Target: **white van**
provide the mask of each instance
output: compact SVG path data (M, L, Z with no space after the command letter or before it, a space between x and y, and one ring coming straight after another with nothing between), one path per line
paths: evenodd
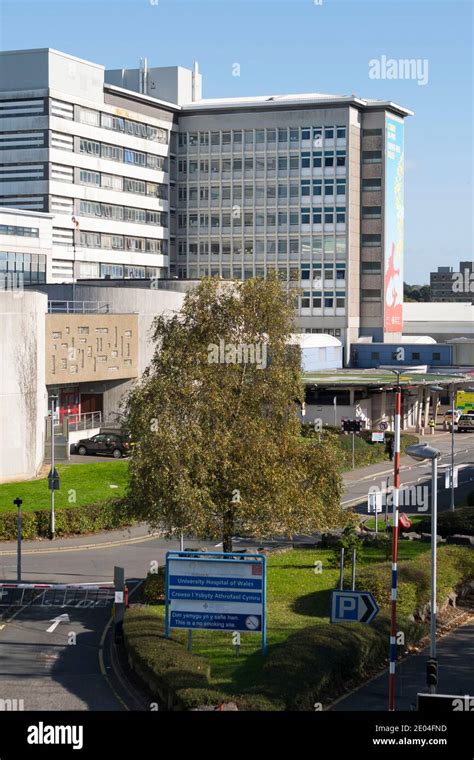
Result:
M457 426L458 432L469 432L474 431L474 414L462 414L458 421L458 425Z

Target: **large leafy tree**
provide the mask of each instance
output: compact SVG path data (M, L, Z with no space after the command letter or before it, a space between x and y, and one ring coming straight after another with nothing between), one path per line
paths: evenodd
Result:
M129 396L127 413L130 430L135 444L130 464L130 501L136 516L172 535L183 530L200 537L222 538L224 551L232 551L232 536L241 531L258 537L326 529L345 522L340 506L341 483L336 449L329 436L303 440L300 434L299 405L303 398L299 350L289 348L289 336L293 329L294 307L291 296L276 278L229 283L207 278L187 294L180 314L157 317L154 322L155 353L150 365Z

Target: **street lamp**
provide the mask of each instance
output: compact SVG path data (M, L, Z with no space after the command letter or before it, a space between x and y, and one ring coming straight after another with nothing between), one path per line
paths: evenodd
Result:
M423 461L427 460L431 461L432 467L432 495L431 518L431 610L430 633L431 640L430 645L430 657L432 662L428 664L428 670L431 668L435 671L427 673L430 678L429 688L431 693L435 693L437 680L436 645L436 628L437 606L436 591L437 569L436 560L437 562L437 466L441 453L439 450L426 444L417 444L406 447L406 453L417 461Z
M51 474L54 479L55 471L55 453L54 449L55 445L54 417L55 409L55 403L58 399L58 395L52 394L51 397ZM54 541L55 535L55 490L53 486L51 489L51 512L50 535L50 539Z
M400 446L401 424L401 401L400 370L390 369L397 377L397 383L395 391L394 445L393 450L394 472L393 499L392 538L392 563L391 612L390 637L389 695L389 711L395 711L395 681L397 630L397 568L398 556L399 514L400 472Z

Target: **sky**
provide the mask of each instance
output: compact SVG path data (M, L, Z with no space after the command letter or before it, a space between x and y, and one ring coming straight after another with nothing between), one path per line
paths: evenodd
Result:
M405 121L405 280L413 284L429 282L429 272L442 264L456 267L460 260L473 260L473 9L473 0L230 0L12 0L0 0L0 48L4 50L51 47L111 68L137 67L140 57L147 57L149 66L181 65L189 67L197 60L203 77L203 98L312 92L330 93L396 101L416 113ZM419 70L413 78L388 78L383 69L379 78L371 78L375 61L381 62L384 55L388 59L416 59Z

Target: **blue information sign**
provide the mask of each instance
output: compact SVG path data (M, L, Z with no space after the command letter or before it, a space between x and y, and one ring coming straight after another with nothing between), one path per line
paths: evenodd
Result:
M266 620L265 616L266 588L266 559L264 555L254 554L239 555L228 553L194 552L168 552L166 556L166 638L170 628L230 631L262 634L262 651L265 652L266 642Z

